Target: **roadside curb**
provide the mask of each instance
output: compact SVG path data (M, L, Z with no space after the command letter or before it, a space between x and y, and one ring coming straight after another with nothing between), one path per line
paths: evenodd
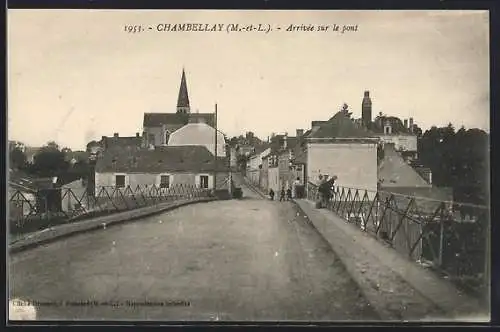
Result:
M218 200L215 198L204 198L196 200L184 200L176 202L142 213L132 214L128 216L119 217L113 220L113 214L88 220L84 220L78 222L59 225L48 229L39 231L29 234L25 237L15 241L14 243L9 244L9 253L16 253L65 238L87 232L105 229L105 228L148 217L175 209L181 207L194 204L211 202ZM132 210L126 212L134 212Z
M315 225L308 213L299 205L295 199L293 199L292 202L296 207L303 215L307 217L307 222L330 247L331 249L337 256L342 265L351 278L351 279L356 285L363 296L370 304L374 310L381 320L395 320L395 317L386 310L384 306L379 306L376 301L373 301L372 296L366 292L366 289L350 268L346 261L346 259L333 248L332 244L324 235Z

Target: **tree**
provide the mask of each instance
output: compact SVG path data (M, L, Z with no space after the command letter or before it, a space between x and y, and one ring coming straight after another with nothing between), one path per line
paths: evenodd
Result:
M34 156L34 161L30 171L36 175L44 177L57 176L66 171L67 171L69 165L65 160L65 153L59 150L59 147L57 143L53 141L51 141L41 148L39 152Z
M20 148L16 147L10 151L9 158L10 167L16 169L21 169L25 167L27 162L27 158L26 156Z
M448 124L448 126L439 128L435 126L426 131L418 142L418 146L421 163L431 168L433 175L433 183L438 186L452 187L456 201L467 202L479 204L487 204L489 163L489 135L480 129L471 129L467 130L463 127L456 132L452 124Z
M50 141L43 147L41 148L47 150L52 150L52 151L56 150L59 151L59 145L54 141Z

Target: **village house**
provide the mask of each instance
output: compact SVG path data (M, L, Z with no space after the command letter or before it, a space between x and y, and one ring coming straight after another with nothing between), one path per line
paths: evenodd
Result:
M293 164L295 147L301 139L297 137L291 137L286 133L284 134L276 135L270 138L270 142L261 148L262 152L258 151L254 154L250 156L250 160L248 168L248 176L254 184L259 186L266 193L271 189L276 192L280 191L283 186L286 189L291 188L293 182L296 178L301 176L302 168ZM298 130L300 136L302 131Z
M306 143L306 151L299 151L302 159L306 155L306 180L318 185L320 176L337 176L336 185L353 188L361 188L376 191L377 187L377 149L380 139L361 126L357 125L346 113L341 111L325 122L313 123L313 129L307 134Z
M142 188L155 185L162 188L168 189L175 185L191 186L204 189L214 189L214 174L216 178L216 187L219 189L228 187L228 157L217 157L216 162L213 154L203 145L183 146L165 146L152 149L133 150L129 152L121 151L105 151L97 161L95 171L96 194L103 187L109 186L122 189L129 186L133 190L138 186Z
M179 92L177 106L177 111L174 113L145 113L143 121L143 130L142 141L144 147L155 146L163 146L168 144L170 135L177 130L189 123L204 123L212 127L215 127L215 113L192 113L191 111L187 87L185 72L183 68Z
M255 186L259 186L260 182L260 177L262 166L264 156L265 158L270 152L270 148L266 143L265 145L259 146L254 148L253 152L250 156L247 164L246 175L250 182Z

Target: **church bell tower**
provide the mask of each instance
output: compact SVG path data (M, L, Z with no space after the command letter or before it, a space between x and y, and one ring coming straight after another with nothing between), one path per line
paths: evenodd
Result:
M190 113L190 109L188 93L187 88L186 78L184 69L183 68L182 74L181 81L178 98L177 107L177 114L188 114Z

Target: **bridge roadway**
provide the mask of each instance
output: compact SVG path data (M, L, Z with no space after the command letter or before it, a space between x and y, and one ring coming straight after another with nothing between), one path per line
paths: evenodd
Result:
M263 199L243 185L244 199L196 204L144 219L63 239L49 244L12 255L9 266L10 298L47 303L37 307L37 320L166 320L170 321L191 320L255 320L266 321L300 320L374 320L378 318L329 246L291 202L274 202ZM190 306L143 306L144 301L155 302L188 301ZM62 306L60 301L90 301L103 302L97 306ZM125 305L113 307L103 303L108 301L137 303L135 307Z

